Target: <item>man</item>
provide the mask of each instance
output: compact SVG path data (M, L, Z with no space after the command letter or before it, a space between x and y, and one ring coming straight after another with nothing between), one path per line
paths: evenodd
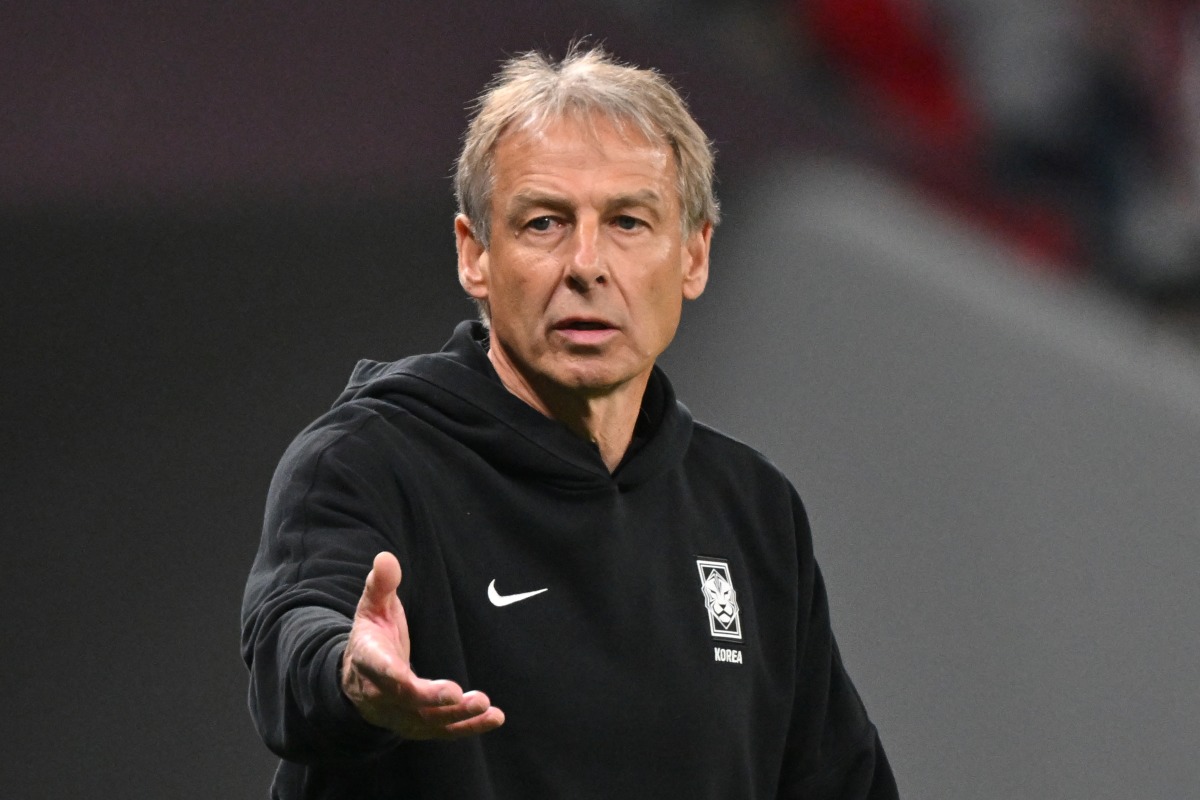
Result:
M887 798L897 793L877 735L840 663L802 505L786 479L751 449L694 422L655 363L675 334L683 303L705 289L712 230L717 221L711 146L672 87L656 73L616 64L600 51L575 50L556 65L533 53L510 61L484 95L466 137L455 184L461 210L455 221L460 283L480 307L482 322L460 324L443 352L387 364L362 362L335 407L302 433L285 454L270 491L263 537L244 598L243 654L251 672L250 707L267 745L282 758L273 797L652 798Z

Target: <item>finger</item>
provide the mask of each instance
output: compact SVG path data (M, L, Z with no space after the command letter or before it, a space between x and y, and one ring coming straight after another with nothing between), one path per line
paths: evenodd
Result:
M460 685L453 681L444 679L434 680L421 679L410 673L411 678L408 682L407 690L416 708L453 706L461 703L464 697L464 693Z
M455 739L479 735L494 730L504 724L505 716L502 710L493 706L481 714L459 722L447 725L444 730L445 738Z
M386 551L382 551L377 554L373 560L373 571L381 575L386 575L388 581L397 587L401 581L402 575L402 571L398 559L393 553Z
M464 693L459 702L447 705L430 706L418 709L418 713L424 721L432 725L445 726L466 720L484 713L492 706L487 696L477 691Z
M368 610L383 611L395 596L401 580L401 569L398 561L392 553L380 552L374 559L373 566L366 579L360 607Z

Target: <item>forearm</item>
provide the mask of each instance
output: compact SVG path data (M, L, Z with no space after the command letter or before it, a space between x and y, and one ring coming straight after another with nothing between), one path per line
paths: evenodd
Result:
M305 763L366 757L396 744L395 735L367 723L342 692L340 684L340 663L350 627L350 619L331 609L299 605L279 614L260 627L248 622L243 650L250 673L249 707L256 726L266 745L285 760Z
M336 428L317 428L299 436L280 462L269 493L260 548L250 572L243 599L242 656L250 671L249 706L256 725L267 746L286 760L304 762L367 756L394 744L394 735L368 724L341 691L339 663L372 559L383 550L407 556L397 529L408 521L408 512L396 480L372 443Z

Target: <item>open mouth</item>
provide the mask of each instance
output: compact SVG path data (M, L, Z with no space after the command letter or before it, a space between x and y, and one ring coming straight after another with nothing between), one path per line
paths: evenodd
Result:
M563 329L574 330L604 330L612 327L604 323L593 321L588 321L577 320L570 321L558 327Z

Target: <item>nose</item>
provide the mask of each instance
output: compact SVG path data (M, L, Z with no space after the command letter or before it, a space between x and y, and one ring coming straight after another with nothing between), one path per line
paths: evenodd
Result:
M600 231L600 226L596 220L581 219L577 224L571 242L571 251L568 256L567 273L567 280L577 291L586 292L594 286L605 284L608 279L606 262L602 254Z

